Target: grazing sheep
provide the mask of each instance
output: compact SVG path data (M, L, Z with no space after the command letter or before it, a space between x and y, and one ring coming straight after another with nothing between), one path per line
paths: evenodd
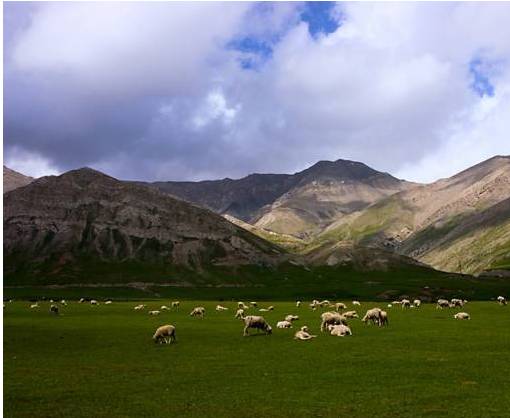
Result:
M84 303L85 301L85 299L84 298L80 298L78 302L80 303Z
M178 309L180 306L180 301L172 301L171 303L171 307L174 308Z
M96 300L91 300L90 303L92 305L98 305L98 301Z
M217 305L215 309L217 311L225 311L229 309L230 308L225 307L221 305Z
M502 306L507 305L507 301L505 297L501 296L498 296L497 299L498 304L500 304Z
M203 318L205 313L205 308L203 307L196 307L190 312L190 316L197 316Z
M244 326L243 336L248 336L248 329L252 328L258 330L256 331L263 330L267 334L272 334L272 329L271 327L262 316L246 316L244 319L245 328Z
M410 300L406 299L403 299L401 302L401 307L402 309L406 308L410 308L411 307L411 303Z
M261 308L260 310L259 308L259 312L269 312L269 310L265 308Z
M321 307L330 306L331 304L329 300L324 300L320 302L319 303L319 304Z
M388 315L386 311L382 311L381 309L379 316L379 325L380 327L389 325L388 319Z
M36 304L31 304L30 307L31 309L38 308L39 308L39 307L38 303L34 303Z
M416 299L413 301L413 305L416 307L420 307L421 305L421 301L420 299Z
M147 305L140 304L136 306L132 309L137 310L144 310L146 306Z
M358 301L354 301L353 300L352 305L361 306L361 303Z
M313 300L310 305L309 305L311 309L315 311L316 310L319 305L320 307L320 302L317 300Z
M169 307L165 305L162 305L160 308L161 311L165 310L169 310Z
M67 306L67 302L66 301L62 299L60 302L62 304L60 305Z
M244 319L244 310L242 309L238 309L235 314L234 318L239 319Z
M169 344L176 341L176 337L175 328L173 325L163 325L158 328L153 336L153 340L157 343L164 343Z
M470 315L468 313L462 312L460 312L454 315L455 320L456 319L461 320L470 320Z
M358 315L356 311L346 311L348 312L344 312L343 315L344 317L350 319L354 318L358 318Z
M301 301L296 301L296 307L298 307L299 308L301 304Z
M156 310L151 310L153 311L149 311L148 314L154 316L160 315L160 311Z
M331 325L328 329L330 330L330 334L334 336L352 336L352 333L351 328L345 325L341 324L339 325Z
M251 303L250 301L250 305L253 307L257 307L257 302L252 301Z
M346 318L337 312L330 311L322 313L321 316L321 324L320 329L322 333L325 329L326 329L328 325L333 324L335 325L344 324L346 325Z
M112 304L112 301L110 300L108 300L103 303L106 305Z
M299 320L299 316L295 315L289 315L285 316L285 321L292 322L296 320Z
M268 309L267 307L268 311L273 311L275 309L273 305L269 306Z
M436 309L442 309L446 307L450 307L450 302L448 300L444 299L439 299L437 300Z
M50 313L52 313L56 315L60 314L59 313L59 307L56 305L52 304L50 307Z
M300 330L295 333L294 338L296 340L298 340L303 341L318 337L316 335L312 335L310 334L307 326L303 326Z
M379 308L373 308L368 310L362 320L364 323L370 322L375 325L380 325L380 317L381 309Z
M343 303L339 303L341 302L334 304L334 307L337 312L344 309L347 309L347 306Z
M464 301L460 299L456 298L452 298L454 299L451 299L450 304L451 307L463 307L464 305Z
M277 328L283 329L284 328L292 328L292 323L289 321L288 321L284 320L286 321L281 321L277 322Z

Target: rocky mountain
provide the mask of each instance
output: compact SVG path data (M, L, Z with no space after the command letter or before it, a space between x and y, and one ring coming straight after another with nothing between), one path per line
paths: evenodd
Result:
M17 188L25 186L30 183L34 180L32 177L26 176L9 168L4 165L3 168L3 193L8 192Z
M354 213L331 224L318 235L311 247L319 246L326 242L344 241L392 249L398 252L429 263L436 268L455 271L478 272L498 262L499 257L510 258L507 225L510 218L510 212L507 200L510 196L510 157L497 156L472 167L450 178L440 180L428 185L419 185L381 200L363 210ZM484 247L478 244L485 241Z
M215 181L191 182L157 182L150 185L175 196L210 209L218 213L232 216L259 228L281 234L304 238L317 233L335 220L353 212L358 211L383 198L413 186L415 184L397 179L386 173L378 172L362 163L344 160L332 161L321 161L306 170L290 175L284 174L254 174L238 180L227 179Z
M12 276L27 274L47 279L57 277L61 280L74 280L84 276L91 266L101 264L103 271L111 264L121 263L125 266L136 263L138 269L143 268L145 276L150 272L172 271L176 266L198 272L205 271L210 267L250 265L259 266L271 266L279 262L283 253L279 248L239 227L210 211L173 198L167 194L151 188L120 181L91 169L86 168L68 172L60 176L41 177L25 187L10 191L4 195L4 273L7 281ZM111 274L116 279L127 271L124 267ZM131 275L136 279L137 273Z

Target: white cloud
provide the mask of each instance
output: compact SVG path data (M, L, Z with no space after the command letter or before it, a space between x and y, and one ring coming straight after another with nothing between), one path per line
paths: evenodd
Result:
M5 159L4 164L8 167L25 175L36 178L49 175L55 175L60 174L58 169L52 165L52 163L43 157L35 153L25 151L18 148L14 148Z

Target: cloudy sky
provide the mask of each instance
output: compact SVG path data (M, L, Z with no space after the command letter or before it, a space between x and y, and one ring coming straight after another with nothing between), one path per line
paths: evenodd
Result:
M428 182L449 175L496 154L510 154L510 3L89 3L4 3L4 163L34 177L89 165L121 179L166 180L193 180L243 176L253 172L296 172L320 160L353 159L409 180Z

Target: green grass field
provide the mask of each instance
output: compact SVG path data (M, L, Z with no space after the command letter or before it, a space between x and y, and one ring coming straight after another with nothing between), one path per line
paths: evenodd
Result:
M167 299L147 302L146 311L133 311L136 301L94 306L70 302L59 317L49 315L49 302L42 302L39 310L29 309L29 302L6 303L4 310L4 417L13 417L375 417L510 417L510 306L502 307L493 302L471 302L463 309L471 314L472 321L454 321L454 310L436 310L432 304L406 311L396 307L389 309L390 327L380 328L364 325L360 320L350 320L353 337L334 337L324 334L309 342L293 341L293 333L298 326L307 325L319 335L319 311L313 312L306 306L296 307L291 302L270 302L276 307L274 312L262 313L273 326L288 313L297 313L300 317L293 330L274 329L272 336L242 337L242 322L233 318L235 302L224 302L230 311L218 313L214 310L215 302L182 301L179 312L164 312L158 317L148 316L147 311L171 302ZM150 339L156 327L168 323L177 327L177 344L156 346ZM198 304L207 307L206 319L189 318L189 311ZM363 303L359 313L373 306L386 306L382 303ZM259 302L259 307L269 304Z

